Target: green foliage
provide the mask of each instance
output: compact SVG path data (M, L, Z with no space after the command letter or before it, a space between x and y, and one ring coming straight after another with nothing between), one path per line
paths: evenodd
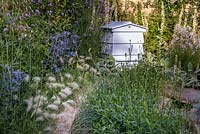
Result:
M76 121L74 126L73 133L81 133L85 132L94 133L138 133L156 133L160 134L179 133L183 127L183 120L178 112L179 111L172 111L168 108L159 111L158 106L159 95L163 84L163 78L162 69L156 67L149 64L141 64L137 66L130 70L126 69L120 73L119 73L114 76L109 76L105 78L100 79L95 85L95 89L88 97L88 99L85 104L83 104L80 115Z
M23 83L21 87L18 92L14 92L1 88L0 97L0 132L3 134L10 134L8 133L17 134L24 134L31 133L29 134L41 133L41 130L44 129L44 128L48 122L42 122L44 123L38 122L36 122L35 118L31 118L30 114L27 112L26 111L27 107L25 101L24 103L24 99L34 93L29 86L28 83Z
M195 71L195 69L198 69L200 62L200 50L199 45L200 45L198 41L199 40L198 36L194 33L192 33L190 28L183 28L177 24L173 38L171 42L171 47L168 52L167 57L169 57L169 58L171 65L171 66L180 64L181 69L185 70L186 71L188 70L188 66L189 62L193 67L193 71Z
M158 47L159 47L158 45L159 37L158 37L160 34L159 27L161 19L160 13L158 11L154 11L154 12L151 16L148 23L149 30L148 33L145 38L145 42L144 46L145 50L149 52L154 53L156 54L157 52L158 50L159 52Z

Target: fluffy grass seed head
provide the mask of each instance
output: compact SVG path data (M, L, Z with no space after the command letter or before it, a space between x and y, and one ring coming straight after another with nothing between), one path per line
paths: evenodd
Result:
M86 72L90 67L90 65L88 64L83 64L83 67Z
M65 109L69 109L73 107L67 102L63 102L62 104Z
M69 80L73 80L73 76L70 74L66 73L64 76Z
M43 121L44 121L44 118L41 116L40 116L36 118L36 121L40 121L38 122Z
M47 132L51 132L52 130L52 128L50 127L46 127L43 131Z
M32 112L31 117L33 117L35 115L41 115L43 111L39 108L37 108Z
M51 89L56 88L64 88L66 86L64 84L60 83L46 83L47 87Z
M31 81L30 80L30 76L28 75L27 74L25 78L24 76L24 81L27 82Z
M79 58L84 59L85 57L81 55L80 57L79 55Z
M83 77L79 76L78 75L78 80L81 81L83 80Z
M41 114L46 118L49 118L50 114L47 112L45 112Z
M68 61L69 65L73 64L73 59L75 58L71 57Z
M86 57L85 60L89 60L88 61L93 59L91 58L93 57Z
M26 112L27 111L28 113L31 109L33 105L33 97L30 98L26 100L23 100L26 102L27 106Z
M51 119L55 120L57 118L57 114L53 113L51 114L49 114L49 119Z
M70 82L72 83L67 83L67 85L73 89L79 89L79 85L75 82Z
M35 82L40 82L41 81L40 77L33 77L33 79L31 79Z
M76 67L79 71L83 71L85 69L80 65L78 63Z
M83 59L79 59L78 62L80 63L84 63L86 61Z
M50 104L46 107L51 110L56 111L58 110L58 106L54 104Z
M43 105L45 101L46 103L47 99L47 98L43 96L38 95L38 96L35 97L34 100L35 103L41 105Z
M66 88L60 91L67 95L71 95L72 93L71 89L68 87L64 87Z
M75 101L71 100L67 100L66 102L72 106L75 106L76 105Z
M59 96L63 99L66 99L68 95L65 94L61 92L59 92Z
M59 98L58 96L54 102L52 102L56 105L59 105L61 102L60 96Z
M48 82L56 82L56 78L51 76L48 77Z
M96 74L97 74L97 70L95 68L91 67L90 70L91 73Z

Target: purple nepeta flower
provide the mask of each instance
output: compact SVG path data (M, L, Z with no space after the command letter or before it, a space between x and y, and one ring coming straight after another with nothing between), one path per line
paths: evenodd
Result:
M73 35L71 36L72 42L73 44L77 44L78 39L81 37L77 35Z
M75 52L71 52L69 53L70 57L72 57L76 56L76 53Z
M103 3L105 1L103 0L99 0L99 2Z
M21 25L19 25L19 30L22 31L23 30L23 26Z
M40 12L37 8L35 11L35 15L39 15L40 13Z
M34 3L35 1L36 0L31 0L31 3Z
M42 4L41 0L38 0L38 3L41 4Z
M25 13L24 16L24 18L29 18L31 16L27 13Z
M49 41L50 41L51 45L49 51L50 56L52 57L52 61L49 61L52 62L53 69L54 73L58 73L59 69L57 69L63 65L63 63L68 63L66 62L69 57L75 56L75 50L78 48L79 44L79 36L68 31L63 31L62 33L58 34L51 34ZM61 58L65 60L61 62L60 60ZM49 62L48 64L47 66L49 66Z
M6 13L6 16L11 16L11 14L10 13Z
M56 65L54 65L53 68L53 72L56 74L58 74L60 70L58 66Z
M32 28L29 26L26 28L30 31Z
M54 5L51 3L49 3L48 6L51 7Z
M7 67L6 65L5 70L3 77L5 81L4 83L7 90L12 91L18 91L18 90L20 87L24 78L28 76L27 74L19 70L17 70L11 69L8 65Z
M6 26L3 30L5 32L7 32L9 30Z

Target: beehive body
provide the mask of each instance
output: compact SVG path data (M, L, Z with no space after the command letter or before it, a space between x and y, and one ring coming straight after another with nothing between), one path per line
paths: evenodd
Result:
M143 47L144 42L144 38L143 33L147 30L143 27L126 21L127 22L112 22L102 27L105 33L104 36L103 41L102 41L104 46L103 49L103 53L106 54L111 55L114 57L116 64L121 63L127 63L132 64L137 63L140 57L144 54Z

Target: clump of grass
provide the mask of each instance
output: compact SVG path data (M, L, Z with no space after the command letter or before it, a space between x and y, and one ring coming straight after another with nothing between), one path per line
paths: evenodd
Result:
M123 71L111 76L112 75L99 79L98 81L94 86L94 90L88 97L87 101L84 103L80 112L80 116L76 120L73 130L73 133L81 133L85 132L92 133L141 133L158 133L162 134L177 133L181 132L184 128L184 120L181 115L179 111L167 109L159 110L159 106L158 101L160 99L160 95L164 78L162 71L162 68L156 67L149 64L141 64L131 69L125 69Z

